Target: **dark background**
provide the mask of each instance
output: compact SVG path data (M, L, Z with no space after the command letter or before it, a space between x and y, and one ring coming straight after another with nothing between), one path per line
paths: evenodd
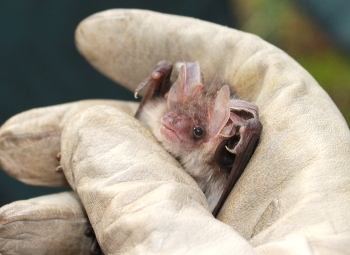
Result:
M32 0L22 1L13 0L0 2L0 125L13 115L29 109L91 98L119 99L134 100L132 93L124 89L106 78L92 68L77 51L74 44L74 31L79 22L88 16L100 11L115 8L130 8L147 9L156 11L193 17L232 27L244 29L244 25L248 18L239 14L241 6L239 1L207 0L180 0L176 1L156 0L145 1L129 0L80 1L76 0ZM303 10L327 33L335 44L346 57L350 50L350 28L349 1L345 0L326 0L300 1ZM13 179L0 170L0 206L16 200L26 199L45 194L53 193L63 190L58 188L49 188L29 186ZM259 5L270 10L276 6L276 0L245 0ZM279 43L272 38L271 42L283 48ZM249 10L257 11L252 4ZM268 14L266 21L275 14Z

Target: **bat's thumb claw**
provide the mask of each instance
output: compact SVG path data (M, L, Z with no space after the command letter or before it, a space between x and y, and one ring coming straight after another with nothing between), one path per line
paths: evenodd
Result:
M224 147L228 150L226 151L228 151L233 154L237 154L236 147L232 149L231 149L227 146Z
M59 165L55 170L55 172L59 173L63 172L63 169L61 165Z

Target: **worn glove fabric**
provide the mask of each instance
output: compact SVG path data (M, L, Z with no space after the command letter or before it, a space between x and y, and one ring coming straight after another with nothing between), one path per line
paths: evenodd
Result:
M17 201L2 207L0 210L0 254L24 254L77 255L87 255L91 245L91 239L83 235L84 231L87 227L88 223L83 207L78 196L72 192L65 192L57 194L39 197L32 199L21 201Z
M218 78L234 87L239 96L252 101L259 106L261 121L264 127L260 143L254 155L239 182L233 190L218 218L250 242L257 252L263 254L299 254L326 253L337 254L350 250L350 216L347 212L350 208L350 153L350 132L344 119L329 97L303 68L285 53L255 36L224 27L193 19L136 10L110 10L90 17L82 22L76 32L78 48L90 63L107 76L124 85L131 90L150 73L156 62L163 59L171 61L199 61L206 81ZM188 231L196 230L201 236L201 240L206 240L214 247L224 253L223 241L226 237L210 231L203 220L194 226L190 216L187 220L186 210L174 210L163 215L161 209L142 213L142 219L130 213L124 206L119 212L136 225L129 228L130 233L146 236L156 244L156 231L152 232L153 226L162 224L166 227L172 219L183 219L183 224L177 224L179 230L189 224ZM246 243L228 238L230 253L240 254L240 247ZM147 156L141 159L149 170L155 169L158 164L163 165L157 160L148 160ZM167 242L171 242L181 247L182 239L180 234L167 238ZM140 203L151 206L154 197L145 195L139 198ZM185 245L201 247L201 243L195 238L187 238ZM163 254L176 253L176 249L158 244ZM213 220L209 214L205 216L211 227L222 226L221 222ZM190 194L178 196L178 203L188 204ZM147 249L142 242L134 242L134 249ZM134 238L130 235L124 239L118 241L125 244ZM120 153L119 159L125 158L130 152ZM157 221L152 218L154 213L158 214ZM116 237L121 228L115 227ZM149 244L149 250L154 252L154 247ZM142 228L135 222L143 222ZM160 241L167 237L160 235ZM168 169L161 170L169 174ZM176 228L168 231L176 232ZM226 234L224 226L222 232Z
M0 129L0 167L13 177L27 184L43 186L67 186L67 181L63 174L56 173L55 169L60 163L55 159L60 150L60 141L62 128L69 119L80 111L96 105L104 104L119 108L132 116L136 110L137 103L109 100L81 100L83 101L47 107L32 109L16 115L5 122Z
M260 119L264 127L262 136L256 151L241 178L232 191L218 218L214 219L208 210L204 197L194 181L181 168L178 163L161 148L150 133L136 120L121 108L102 105L91 107L67 119L62 126L53 121L53 127L63 128L61 143L62 165L69 183L80 197L105 254L305 254L346 254L350 249L350 216L347 212L350 208L350 158L350 132L344 119L329 97L302 67L282 51L253 35L194 19L137 10L111 10L90 16L80 24L76 33L76 41L80 51L90 63L107 76L132 90L151 73L155 64L160 60L177 61L199 61L205 80L219 79L233 87L239 96L259 105ZM10 156L0 160L2 164L12 161ZM47 158L40 158L44 163Z

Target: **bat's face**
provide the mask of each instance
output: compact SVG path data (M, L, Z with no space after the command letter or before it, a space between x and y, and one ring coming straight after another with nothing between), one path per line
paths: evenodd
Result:
M161 119L161 123L160 132L168 142L169 142L184 149L193 149L198 147L202 144L206 142L211 139L209 132L209 125L206 114L206 109L202 109L198 104L192 105L177 105L171 109L166 112Z
M210 86L204 87L203 77L200 71L198 62L193 63L185 62L181 67L178 78L165 95L149 102L145 108L140 119L153 133L166 149L175 156L192 155L192 152L198 151L197 155L203 155L207 158L215 153L215 161L219 166L226 165L227 154L226 149L231 153L237 153L234 149L240 140L240 128L248 118L257 118L257 107L250 103L240 100L234 99L230 100L231 92L228 85L211 84ZM153 74L158 74L164 72L164 69L171 71L166 63L159 62L159 66L146 81L153 79ZM141 83L141 88L146 83Z
M218 87L218 91L205 91L203 83L203 78L200 72L199 63L186 63L181 67L178 79L173 85L166 96L167 104L167 108L161 118L160 134L171 144L183 150L191 150L199 148L203 149L203 145L209 150L215 150L225 136L223 132L227 129L232 130L232 121L230 121L230 91L228 86Z

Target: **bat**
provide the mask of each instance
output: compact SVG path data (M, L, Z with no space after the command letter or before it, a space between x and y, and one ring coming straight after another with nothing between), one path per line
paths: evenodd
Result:
M217 82L213 82L209 84L204 84L204 79L198 62L183 62L175 83L171 84L170 79L173 67L169 61L159 61L153 72L135 89L135 97L149 83L149 88L142 100L135 115L154 135L161 145L180 162L184 169L194 178L206 197L210 209L215 217L216 217L227 197L241 175L253 154L259 140L262 129L258 116L258 108L255 104L237 98L228 85L223 85Z

